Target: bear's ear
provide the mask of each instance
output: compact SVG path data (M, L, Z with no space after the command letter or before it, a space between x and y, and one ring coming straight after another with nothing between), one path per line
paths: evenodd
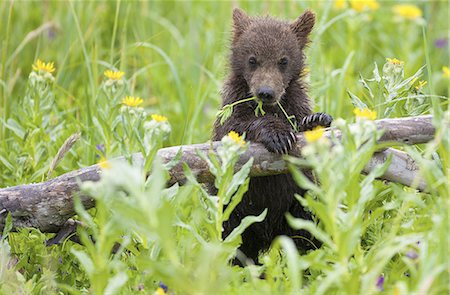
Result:
M296 19L290 26L293 31L296 35L299 41L302 48L306 45L309 41L308 37L312 30L315 23L315 14L310 10L306 10L303 14Z
M236 7L233 11L233 41L235 42L243 32L247 29L250 24L250 17L242 10Z

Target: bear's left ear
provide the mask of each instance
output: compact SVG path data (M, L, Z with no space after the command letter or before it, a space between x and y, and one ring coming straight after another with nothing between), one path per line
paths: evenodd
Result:
M308 37L312 30L315 23L315 14L310 10L306 10L302 15L297 18L294 22L290 24L290 26L293 31L296 35L299 41L302 48L306 45L309 41Z

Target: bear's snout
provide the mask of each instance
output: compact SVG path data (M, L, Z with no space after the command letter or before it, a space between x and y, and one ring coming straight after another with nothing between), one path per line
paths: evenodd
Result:
M275 93L273 89L271 87L267 86L261 86L257 91L256 96L264 103L273 103L275 97Z

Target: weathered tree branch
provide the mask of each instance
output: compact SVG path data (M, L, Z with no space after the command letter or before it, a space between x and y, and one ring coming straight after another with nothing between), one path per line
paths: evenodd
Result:
M70 172L43 183L30 184L0 189L0 228L3 228L6 214L10 212L13 218L14 227L35 227L44 232L56 232L75 214L72 197L79 191L79 183L87 181L96 181L100 179L101 169L98 165L94 165ZM385 131L380 141L413 144L425 143L433 139L435 130L431 122L431 115L407 118L377 120L377 125ZM200 182L208 182L214 180L207 165L197 154L197 149L206 153L217 148L220 142L164 148L158 151L158 156L166 163L173 159L181 148L182 155L180 162L169 171L170 177L169 184L185 181L181 162L187 163ZM425 190L425 184L418 174L418 169L410 157L405 153L392 149L387 149L375 154L364 170L367 174L377 165L384 162L388 156L392 155L392 162L389 168L381 178L390 181L401 183L409 186L414 185L421 190ZM237 163L237 170L253 156L254 162L250 172L251 176L273 175L287 172L287 167L281 155L270 153L261 144L253 143ZM81 195L82 202L86 208L94 207L94 200ZM302 134L298 134L297 148L301 149L306 143ZM133 156L136 162L143 161L142 155L138 154ZM325 135L330 137L330 130Z

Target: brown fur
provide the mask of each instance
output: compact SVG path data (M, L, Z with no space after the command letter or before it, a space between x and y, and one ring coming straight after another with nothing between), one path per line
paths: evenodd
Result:
M256 96L263 102L264 116L255 117L254 111L257 103L253 101L236 105L231 117L221 125L219 121L215 122L213 140L219 140L231 130L246 135L246 140L263 143L270 152L287 153L293 146L295 140L294 131L276 103L279 101L289 115L294 115L297 122L312 114L310 101L306 94L305 85L300 78L304 65L304 57L303 50L309 42L308 38L315 21L315 14L308 10L291 23L274 19L270 17L249 17L241 9L234 9L233 14L234 26L230 62L231 70L222 90L223 106L247 97ZM292 230L285 220L285 213L289 212L298 218L311 219L310 213L304 210L294 196L296 194L304 194L303 190L299 188L289 174L273 176L251 178L248 191L234 211L228 222L224 224L224 236L228 235L246 215L257 215L268 207L268 215L263 222L254 224L247 229L242 236L243 240L241 251L256 262L259 251L268 249L273 239L279 235L298 236L295 240L298 247L304 250L315 247L311 242L311 237L307 232Z

